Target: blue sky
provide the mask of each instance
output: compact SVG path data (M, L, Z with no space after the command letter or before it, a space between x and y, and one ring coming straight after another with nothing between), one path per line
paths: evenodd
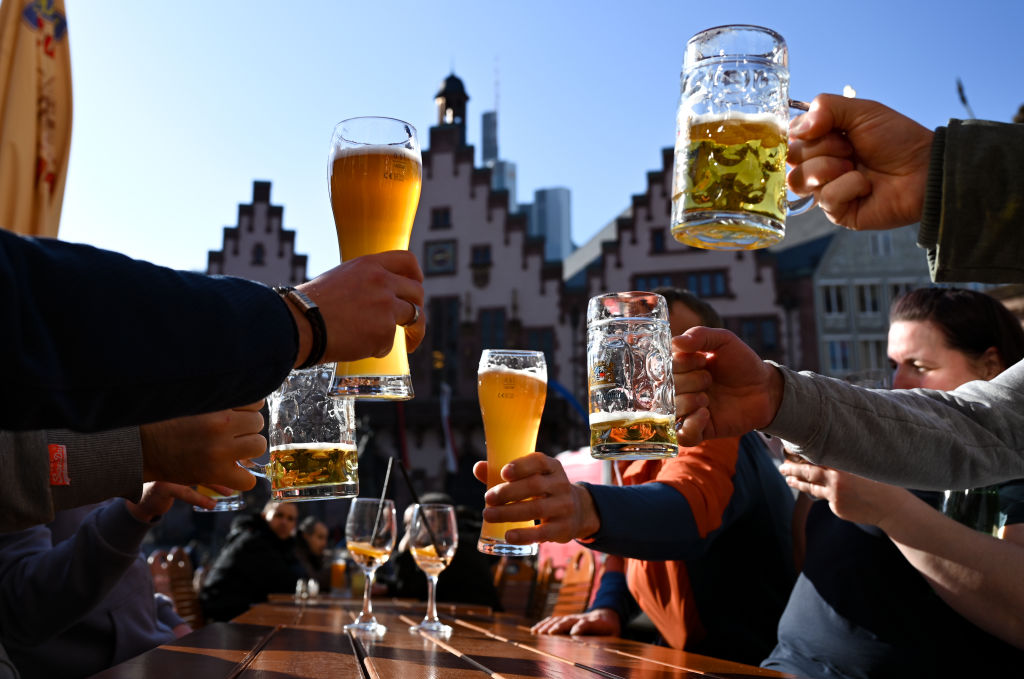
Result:
M729 23L750 23L774 27L790 44L791 96L804 99L851 84L861 97L882 101L932 128L966 114L956 94L956 77L961 77L976 117L1008 122L1024 101L1020 44L1024 3L1017 0L975 0L966 12L961 2L780 2L608 1L402 2L398 1L297 3L254 0L147 2L67 0L75 106L72 149L60 236L177 268L205 269L207 251L221 248L222 228L236 223L237 204L250 202L253 179L273 181L271 202L284 206L284 226L297 231L296 251L309 255L309 273L314 276L339 262L326 182L327 148L335 122L355 115L390 115L415 124L426 147L428 130L436 121L433 99L442 79L454 69L470 92L468 137L480 153L480 114L498 105L500 156L518 163L519 201L530 201L536 188L563 186L573 191L573 241L583 242L629 204L630 195L644 191L646 172L660 168L662 148L673 144L680 67L686 38L704 28Z

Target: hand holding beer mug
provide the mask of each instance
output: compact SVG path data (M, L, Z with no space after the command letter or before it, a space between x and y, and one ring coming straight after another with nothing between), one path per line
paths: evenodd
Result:
M376 117L350 118L337 124L332 137L328 170L330 195L342 261L346 262L363 255L394 250L407 250L421 189L421 156L415 129L409 124L397 119ZM386 357L338 363L332 394L371 400L408 400L414 396L408 362L404 328L396 327L393 349ZM413 324L420 315L420 309L414 305Z
M587 363L592 456L599 459L654 459L674 457L678 452L675 430L674 383L670 345L671 340L666 299L660 295L648 292L623 292L596 296L589 301L587 316Z
M350 498L358 495L357 451L355 437L354 402L349 398L334 398L329 394L334 368L328 364L291 372L282 384L268 399L270 414L269 430L270 460L265 466L246 460L245 468L270 480L272 499L278 501L297 501Z
M506 464L535 450L541 417L546 398L547 380L546 364L542 351L483 350L478 369L478 394L483 421L487 452L488 489L502 483L500 472ZM505 542L506 530L533 526L533 521L501 523L494 524L484 521L477 546L479 551L489 554L516 556L537 555L538 544L515 545Z
M782 37L770 29L755 26L737 25L713 28L694 35L687 43L682 75L681 98L678 112L673 183L672 235L682 243L704 249L747 250L767 247L783 239L787 214L798 214L813 206L813 198L808 197L789 203L786 186L789 107L807 110L807 104L789 100L788 48Z

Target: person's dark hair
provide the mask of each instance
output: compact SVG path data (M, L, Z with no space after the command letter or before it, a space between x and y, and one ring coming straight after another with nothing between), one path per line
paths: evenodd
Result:
M890 308L890 323L898 321L930 321L941 331L949 347L963 353L973 359L977 359L991 347L995 347L1006 369L1024 358L1024 331L1019 320L999 301L987 294L960 288L948 288L930 287L913 290L895 299Z
M723 328L723 323L719 314L712 306L689 291L681 288L669 287L660 287L651 291L663 296L671 309L672 302L680 302L696 314L704 326L715 328Z
M322 522L315 516L311 515L306 517L299 523L299 530L305 535L312 535L317 524Z

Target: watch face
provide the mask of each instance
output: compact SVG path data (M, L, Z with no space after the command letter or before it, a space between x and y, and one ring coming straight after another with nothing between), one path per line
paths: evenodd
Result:
M456 264L455 240L447 240L445 241L435 241L425 243L424 261L426 274L455 274Z

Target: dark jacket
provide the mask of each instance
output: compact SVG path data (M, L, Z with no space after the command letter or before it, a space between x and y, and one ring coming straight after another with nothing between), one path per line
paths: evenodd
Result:
M264 518L258 515L245 515L235 520L222 550L217 557L205 581L199 596L205 619L215 621L228 621L246 611L251 604L267 601L269 593L291 593L295 591L296 581L305 577L305 573L295 554L295 538L282 540L275 535Z

